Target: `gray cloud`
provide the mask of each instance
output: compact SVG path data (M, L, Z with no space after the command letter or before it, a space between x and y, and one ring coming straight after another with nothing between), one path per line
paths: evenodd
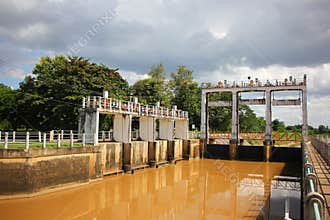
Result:
M132 1L126 0L100 0L96 1L62 0L14 0L0 2L0 68L1 74L7 76L11 69L23 69L28 73L40 56L65 53L95 25L100 17L110 9L117 13L108 23L104 24L85 46L81 47L78 54L90 58L94 61L122 69L136 79L143 77L136 73L146 73L154 63L163 62L168 72L174 71L178 64L183 64L192 69L199 81L214 81L226 78L240 78L258 70L259 78L282 77L295 71L301 73L312 73L310 93L312 97L326 97L330 92L328 88L330 81L329 74L330 52L330 20L328 14L330 10L330 2L326 0L295 0L287 1L277 0L263 1L259 0L243 1L213 0L204 1L200 0L159 0L155 1L145 0Z

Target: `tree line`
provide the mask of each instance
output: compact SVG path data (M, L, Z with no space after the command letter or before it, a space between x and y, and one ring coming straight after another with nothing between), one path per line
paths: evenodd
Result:
M131 86L120 74L118 69L108 67L102 64L97 64L83 57L67 56L59 55L54 57L42 57L35 66L31 75L27 75L16 90L0 83L0 130L17 130L28 129L44 131L55 129L76 130L78 125L78 110L81 106L82 98L88 96L101 96L104 90L108 91L110 97L127 100L137 97L141 103L155 105L158 101L163 106L171 108L174 104L181 109L189 112L189 119L190 129L199 129L200 125L201 93L201 86L193 79L193 71L180 64L175 71L168 75L163 64L154 65L147 74L148 78L137 81ZM261 132L265 130L265 121L263 117L257 117L254 111L247 105L242 105L239 110L240 126L240 131ZM210 129L214 131L230 131L231 125L231 109L227 107L210 108L209 115L209 121ZM301 126L285 126L283 122L273 120L273 130L301 130ZM231 94L222 93L210 95L210 100L231 100ZM100 129L108 129L111 125L111 116L102 115ZM330 133L329 129L324 126L320 129L312 128L315 133L321 132Z

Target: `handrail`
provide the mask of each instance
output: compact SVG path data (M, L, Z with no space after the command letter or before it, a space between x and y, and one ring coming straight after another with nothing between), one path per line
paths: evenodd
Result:
M314 168L311 162L310 156L305 142L303 140L302 144L303 168L303 184L302 184L304 208L304 219L308 219L323 220L325 219L325 200L323 196L319 192L319 182L317 177L314 171Z
M149 116L167 118L188 119L188 112L176 108L174 105L172 109L169 109L158 105L156 106L145 105L137 102L126 101L110 98L106 98L99 96L95 96L91 97L89 95L86 99L84 96L82 103L82 108L97 108L101 111L112 113L120 113L135 114L143 116Z

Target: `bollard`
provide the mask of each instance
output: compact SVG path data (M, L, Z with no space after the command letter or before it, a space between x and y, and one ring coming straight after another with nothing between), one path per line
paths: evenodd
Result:
M105 131L102 131L102 139L104 142L106 138L105 135Z
M26 138L25 145L25 149L28 150L29 148L29 136L30 138L29 132L26 132Z
M49 142L53 142L54 140L54 130L51 130L50 133Z
M16 132L14 130L12 133L12 142L15 143L16 139Z
M62 135L58 134L57 141L57 148L60 148L61 146L61 136Z
M42 148L45 149L46 147L46 133L43 133L43 141Z
M42 143L40 142L42 142L42 138L40 130L38 133L38 142Z
M85 147L86 143L86 136L84 132L82 135L82 146Z
M8 132L5 132L4 146L5 149L9 148L8 147Z
M70 134L70 148L73 148L73 133L71 129Z

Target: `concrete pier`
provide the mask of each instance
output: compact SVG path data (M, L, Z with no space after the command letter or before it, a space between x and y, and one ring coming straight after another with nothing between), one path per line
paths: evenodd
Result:
M123 114L115 114L113 118L113 136L114 140L118 142L129 143L131 142L131 131L132 117L131 115Z

